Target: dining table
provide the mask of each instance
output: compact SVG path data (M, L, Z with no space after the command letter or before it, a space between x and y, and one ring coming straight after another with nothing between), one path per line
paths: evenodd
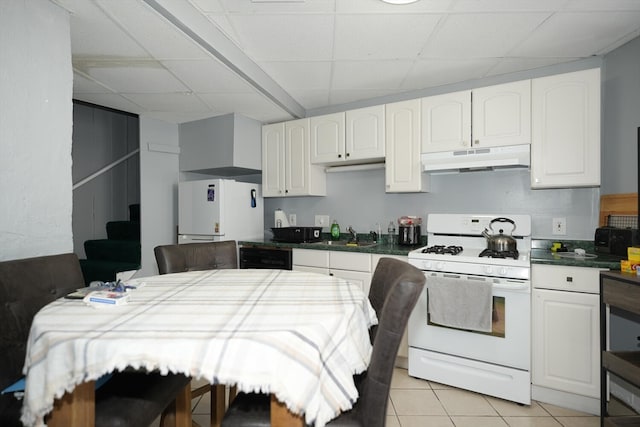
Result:
M40 427L64 416L66 427L93 427L94 421L93 382L105 374L130 369L182 374L217 385L223 384L236 387L238 391L267 393L272 395L272 425L307 425L322 427L341 412L349 410L359 397L353 376L366 370L371 356L370 327L377 323L376 313L360 286L347 280L314 272L260 269L193 271L145 277L128 280L127 302L123 304L90 304L80 299L59 299L46 306L34 317L28 340L24 371L26 379L22 418L24 425Z

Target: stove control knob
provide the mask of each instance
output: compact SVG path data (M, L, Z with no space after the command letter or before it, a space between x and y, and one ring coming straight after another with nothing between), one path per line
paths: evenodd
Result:
M437 262L435 268L437 270L442 270L444 267L444 262Z
M493 273L493 268L490 266L486 266L484 269L485 273L489 275Z
M423 261L423 269L427 270L431 269L431 262L429 261Z
M500 269L500 273L503 277L504 276L507 274L507 268L504 268L504 267Z

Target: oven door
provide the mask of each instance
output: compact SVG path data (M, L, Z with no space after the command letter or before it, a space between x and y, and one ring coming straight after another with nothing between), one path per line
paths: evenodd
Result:
M408 344L412 347L525 370L530 369L530 282L526 280L473 276L435 272L425 272L427 284L410 318L408 328ZM486 333L452 328L430 323L428 319L428 290L429 277L446 277L471 280L486 280L492 282L493 307L494 311L492 333Z

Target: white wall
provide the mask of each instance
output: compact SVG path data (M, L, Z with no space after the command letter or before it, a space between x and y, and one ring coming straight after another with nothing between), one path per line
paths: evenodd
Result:
M72 156L72 82L69 14L48 0L2 0L0 4L0 192L0 260L6 260L69 252L73 252L72 229Z
M140 191L141 213L141 270L135 275L138 277L159 274L153 250L157 245L173 244L177 242L177 185L179 177L179 148L178 125L148 118L141 116L139 121L140 131L140 176L141 186Z

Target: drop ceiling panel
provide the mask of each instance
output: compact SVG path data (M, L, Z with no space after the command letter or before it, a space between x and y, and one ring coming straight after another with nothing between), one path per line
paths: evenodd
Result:
M236 30L242 46L250 57L257 61L316 60L314 61L330 60L332 56L334 17L330 15L249 15L245 16L234 16L229 19Z
M402 87L405 90L414 90L440 86L467 80L471 80L485 77L492 68L497 65L499 59L491 58L479 58L473 59L430 60L428 59L417 61L407 76Z
M576 12L574 13L559 13L554 15L511 53L515 56L550 57L584 57L610 49L629 40L621 35L636 34L640 21L640 12Z
M327 90L330 84L331 76L332 63L328 61L309 62L303 61L293 61L289 62L265 62L259 63L260 67L286 90L289 91L300 89L312 90L323 89Z
M539 68L580 59L576 57L574 58L502 58L495 66L491 68L490 73L492 75L497 75L517 72Z
M210 57L207 53L183 33L147 5L139 1L121 1L101 0L100 4L116 23L135 39L146 50L156 59L200 59Z
M121 57L150 58L149 54L131 37L120 28L93 2L77 0L66 6L72 7L71 22L71 43L73 56L106 57L110 58Z
M74 93L111 93L111 91L97 83L93 80L82 75L74 71L73 80L73 89Z
M640 1L636 0L568 0L563 10L578 10L587 11L591 10L596 11L613 11L617 10L624 11L640 11Z
M185 86L158 63L154 62L150 62L145 64L136 63L129 66L119 63L115 65L110 63L100 64L89 68L86 72L89 76L101 82L111 89L118 92L125 93L160 93L185 92L190 90Z
M250 14L279 13L332 13L335 9L335 3L343 2L346 0L305 0L301 2L281 1L259 2L253 2L250 0L218 0L225 10L229 13ZM195 3L203 3L199 0Z
M206 60L194 60L186 61L182 60L162 61L162 64L193 92L248 92L253 90L245 81L222 64L214 59L208 59Z
M356 13L360 14L377 13L399 13L404 14L429 12L430 13L438 13L448 11L456 1L454 0L422 0L411 4L399 5L391 5L378 0L336 0L336 11L339 13Z
M491 14L468 14L450 15L437 30L424 49L421 56L427 58L467 58L500 57L504 56L548 17L548 13L537 13L521 14L509 13L499 14L495 13Z
M345 59L393 59L416 58L422 49L442 15L433 14L386 14L350 15L337 15L336 20L334 58L338 60Z
M181 111L188 112L206 112L211 110L209 106L195 95L182 93L165 93L161 94L155 93L126 93L122 94L136 104L142 106L145 110L154 111L158 111L177 112Z
M324 107L330 104L329 101L329 90L297 89L293 89L288 92L307 110Z
M330 93L329 105L337 105L354 102L376 98L384 96L387 96L399 93L397 90L370 89L362 90L353 90L350 89L346 90L332 90ZM385 103L384 101L380 101L379 104Z
M552 11L562 10L567 2L567 0L520 0L516 1L510 0L458 0L452 5L451 12L474 13L481 13L496 12L500 13L517 11L523 13L529 12ZM608 0L595 0L601 3Z
M413 65L413 61L403 60L390 60L386 61L340 61L335 64L334 69L332 89L384 89L384 90L400 88L402 82Z
M275 108L272 102L268 100L261 95L256 93L251 94L242 93L238 94L203 94L199 96L214 110L222 110L228 112L240 112L244 115L263 121L286 120L291 120L291 116Z

